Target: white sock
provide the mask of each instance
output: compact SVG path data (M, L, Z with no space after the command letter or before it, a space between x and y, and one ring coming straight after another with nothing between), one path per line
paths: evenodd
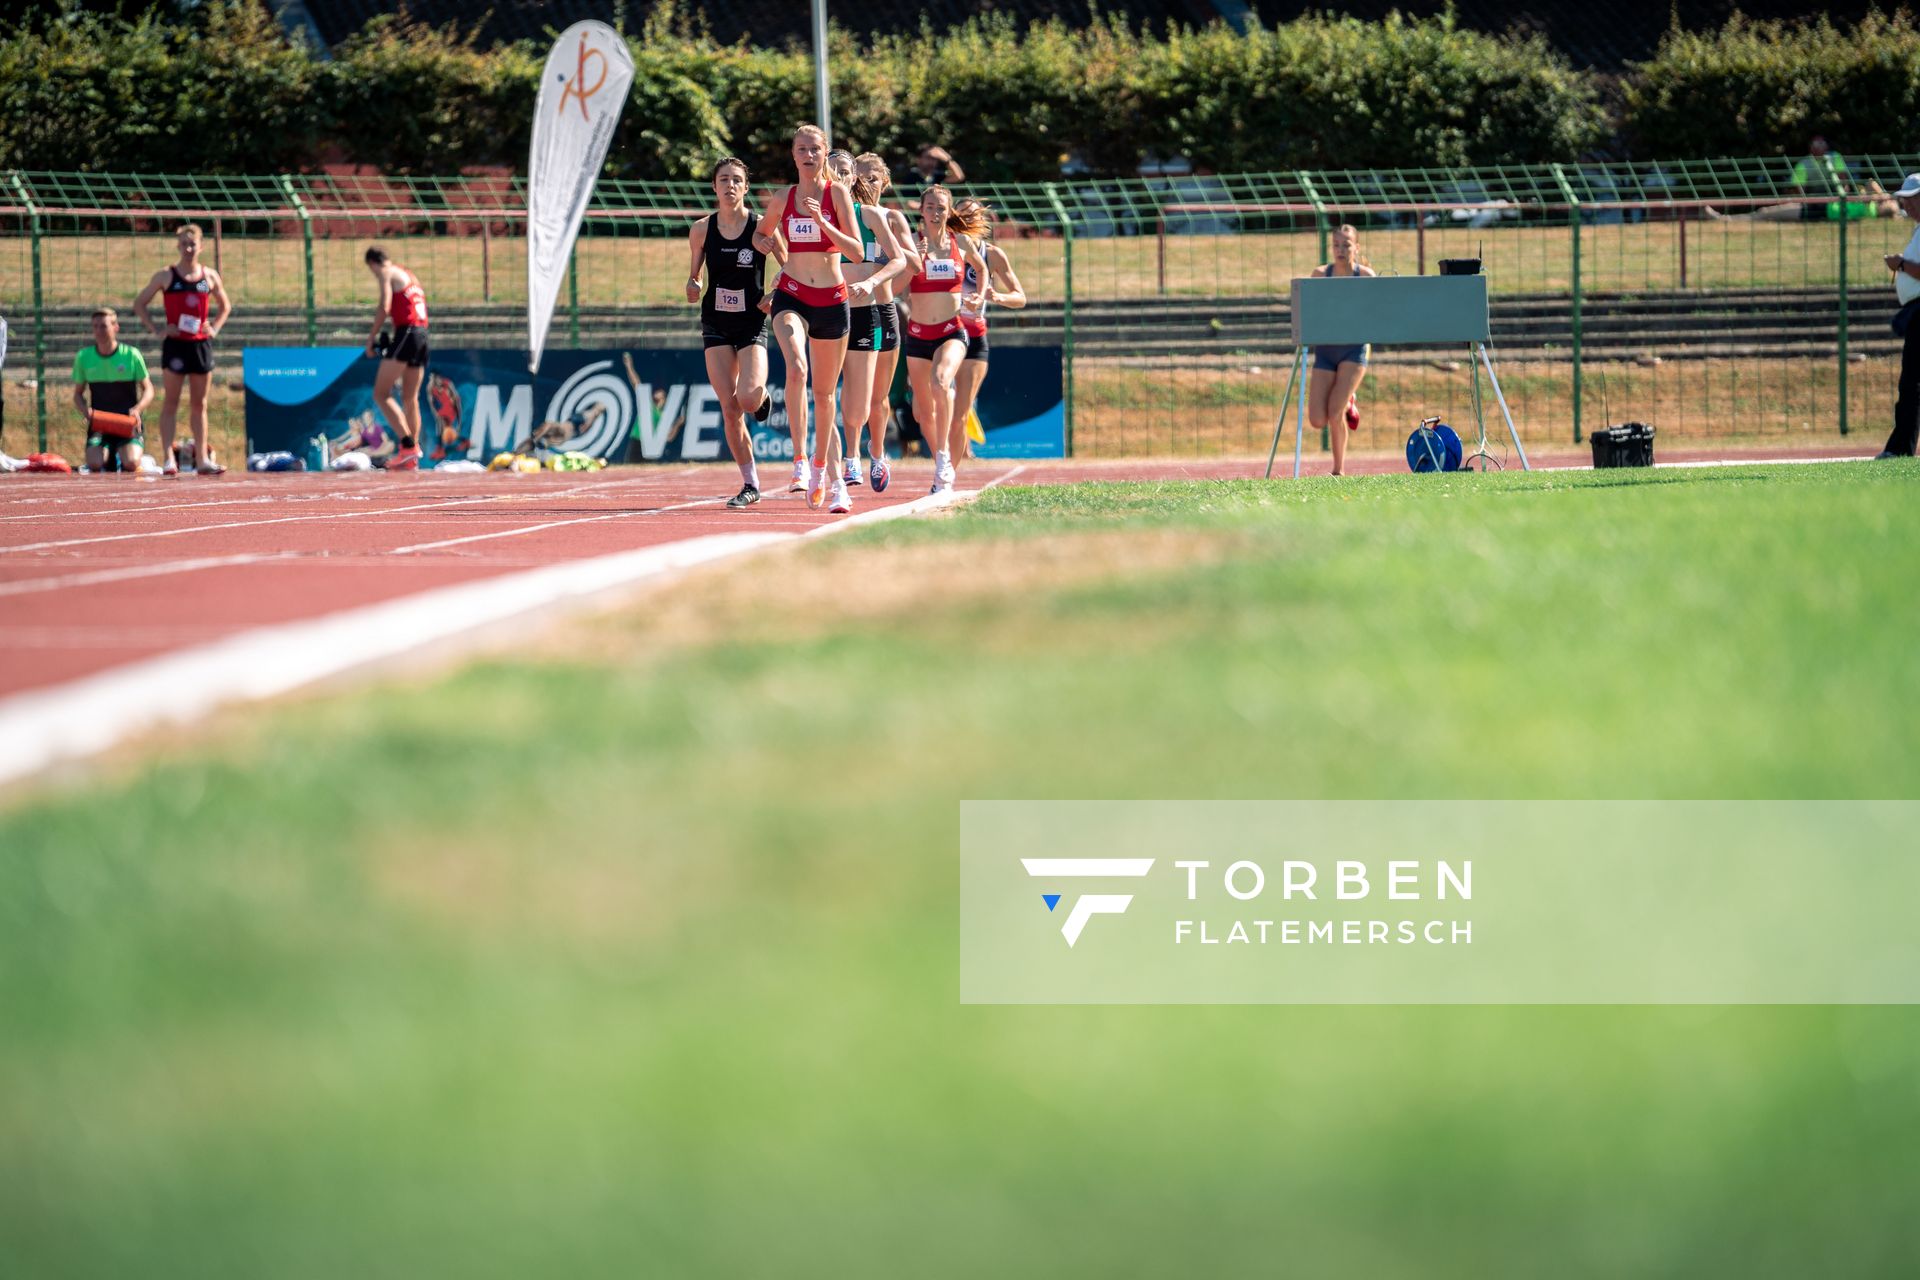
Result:
M744 483L758 489L757 467L755 462L749 461L738 465Z

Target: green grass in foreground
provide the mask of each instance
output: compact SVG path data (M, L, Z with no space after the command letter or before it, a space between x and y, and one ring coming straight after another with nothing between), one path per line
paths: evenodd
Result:
M1877 796L1912 792L1892 775L1916 750L1913 590L1897 556L1920 541L1919 466L1857 464L1711 471L994 490L957 519L893 525L743 569L766 594L726 644L672 643L650 607L576 629L573 647L405 689L353 694L228 719L206 748L0 814L0 1250L12 1275L912 1275L1321 1274L1407 1276L1908 1274L1920 1240L1911 1203L1920 1114L1920 1014L1904 1009L1000 1009L957 1006L955 807L962 797ZM1119 577L948 598L937 585L876 619L790 628L778 593L820 562L861 582L977 552L979 581L1082 535ZM1195 565L1123 574L1169 539L1189 540Z

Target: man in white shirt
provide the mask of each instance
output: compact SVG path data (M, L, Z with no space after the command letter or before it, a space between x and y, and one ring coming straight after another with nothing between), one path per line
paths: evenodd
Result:
M1885 265L1893 273L1896 295L1901 311L1896 326L1906 321L1893 430L1879 458L1912 457L1920 440L1920 226L1916 229L1901 253L1886 256ZM1893 195L1902 214L1920 224L1920 173L1909 174Z

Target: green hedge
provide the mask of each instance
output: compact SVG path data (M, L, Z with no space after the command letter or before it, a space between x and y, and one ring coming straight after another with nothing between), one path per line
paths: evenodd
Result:
M1722 31L1705 35L1670 31L1653 58L1633 68L1623 86L1620 112L1622 131L1637 153L1657 158L1771 154L1802 155L1810 136L1823 133L1842 153L1909 153L1916 147L1916 122L1920 120L1920 31L1903 11L1892 18L1873 13L1852 29L1835 28L1827 19L1796 25L1735 19Z
M0 34L0 168L169 172L275 172L308 164L317 153L330 119L314 108L321 64L303 49L292 47L264 7L241 2L206 5L191 25L163 24L150 15L133 22L81 12L31 18Z
M1451 16L1414 22L1392 15L1377 25L1350 19L1310 18L1242 37L1219 25L1144 48L1141 71L1143 119L1163 126L1162 150L1177 150L1217 171L1418 167L1572 159L1604 137L1606 124L1592 79L1574 71L1538 37L1492 37L1455 29Z
M1735 21L1713 34L1670 33L1655 56L1612 86L1606 107L1599 78L1573 69L1539 38L1461 32L1450 17L1368 23L1323 14L1242 35L1221 24L1150 37L1111 17L1082 30L1048 22L1020 30L1006 17L981 17L952 32L832 38L834 114L838 138L897 158L939 140L979 179L1049 178L1070 153L1099 173L1132 173L1143 153L1180 154L1215 172L1430 166L1573 159L1601 144L1623 144L1647 159L1800 153L1810 132L1825 132L1842 151L1909 151L1920 108L1920 34L1907 16L1869 18L1854 30ZM288 39L259 0L210 0L181 25L74 12L25 20L0 34L0 168L263 174L348 159L398 173L452 173L475 164L523 165L542 50L523 44L483 52L464 34L382 17L325 58ZM813 114L812 64L805 50L716 45L671 5L659 5L632 39L638 74L608 168L619 177L700 177L718 154L742 154L762 173L784 171L791 127Z

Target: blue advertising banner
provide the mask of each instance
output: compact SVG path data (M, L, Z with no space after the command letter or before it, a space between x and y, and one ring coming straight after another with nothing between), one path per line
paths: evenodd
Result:
M617 462L717 461L729 458L717 403L699 349L550 350L537 376L526 372L524 352L505 348L434 350L422 390L425 465L460 459L484 462L535 437L555 451L578 451ZM248 451L286 450L301 456L315 436L325 436L334 455L358 448L377 461L397 447L371 395L378 364L357 347L246 348L243 358ZM1062 457L1066 440L1059 347L996 347L976 409L975 453L983 457ZM775 409L767 425L749 421L757 459L789 461L794 451L784 409L784 364L776 347L769 354ZM903 372L893 390L902 423L911 428Z

